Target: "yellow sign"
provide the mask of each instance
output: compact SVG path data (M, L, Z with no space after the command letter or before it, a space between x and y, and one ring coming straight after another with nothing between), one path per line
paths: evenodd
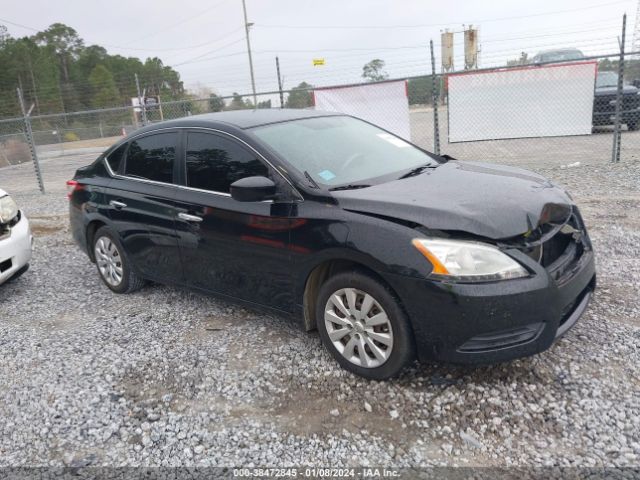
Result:
M320 58L318 59L313 59L313 66L321 66L325 65L325 60L324 58Z

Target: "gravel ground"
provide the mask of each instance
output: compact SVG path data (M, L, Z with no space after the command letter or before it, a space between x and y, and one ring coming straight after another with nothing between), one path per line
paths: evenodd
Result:
M322 347L317 333L304 333L290 320L241 308L233 304L178 289L153 284L130 296L116 296L101 284L93 266L73 244L68 231L63 183L77 165L89 163L85 156L45 161L44 168L50 194L35 194L29 167L21 166L0 170L0 180L31 218L36 241L31 271L0 291L0 466L36 465L255 466L316 465L332 466L383 465L408 466L451 465L492 466L640 466L640 192L640 163L635 160L613 166L596 159L565 169L558 160L523 164L567 186L582 209L597 252L599 290L589 309L577 326L547 352L534 357L490 367L466 368L432 364L415 366L395 381L369 382L342 371Z

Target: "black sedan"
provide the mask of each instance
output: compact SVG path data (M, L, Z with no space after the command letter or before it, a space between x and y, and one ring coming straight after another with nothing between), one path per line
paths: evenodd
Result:
M107 287L117 293L129 293L143 286L146 280L179 285L294 316L308 332L317 328L328 350L344 368L368 378L381 379L396 375L415 358L463 363L491 363L542 352L574 324L586 309L595 286L594 254L579 210L565 191L539 175L517 168L459 161L429 153L384 130L350 116L304 110L259 110L200 115L148 126L121 140L69 181L70 219L74 239L87 253Z

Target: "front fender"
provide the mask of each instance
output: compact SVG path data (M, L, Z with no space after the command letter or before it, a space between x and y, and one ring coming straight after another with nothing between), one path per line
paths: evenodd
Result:
M383 219L345 211L347 218L339 222L309 221L302 230L295 233L300 238L305 237L304 245L309 247L303 252L295 252L295 273L296 303L303 305L304 294L308 279L315 269L329 262L346 261L358 264L374 272L390 284L394 275L426 278L431 272L432 266L412 244L411 240L421 235L415 230L405 225ZM328 234L329 230L328 226L331 226L332 235ZM336 223L341 226L343 230L336 228Z

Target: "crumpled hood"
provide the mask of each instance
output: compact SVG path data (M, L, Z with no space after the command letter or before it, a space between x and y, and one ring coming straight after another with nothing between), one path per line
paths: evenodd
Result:
M538 174L518 168L475 162L450 161L416 176L359 189L332 192L342 208L353 211L401 219L422 225L430 229L462 231L493 239L503 239L523 234L547 222L563 222L569 216L573 203L565 191Z

